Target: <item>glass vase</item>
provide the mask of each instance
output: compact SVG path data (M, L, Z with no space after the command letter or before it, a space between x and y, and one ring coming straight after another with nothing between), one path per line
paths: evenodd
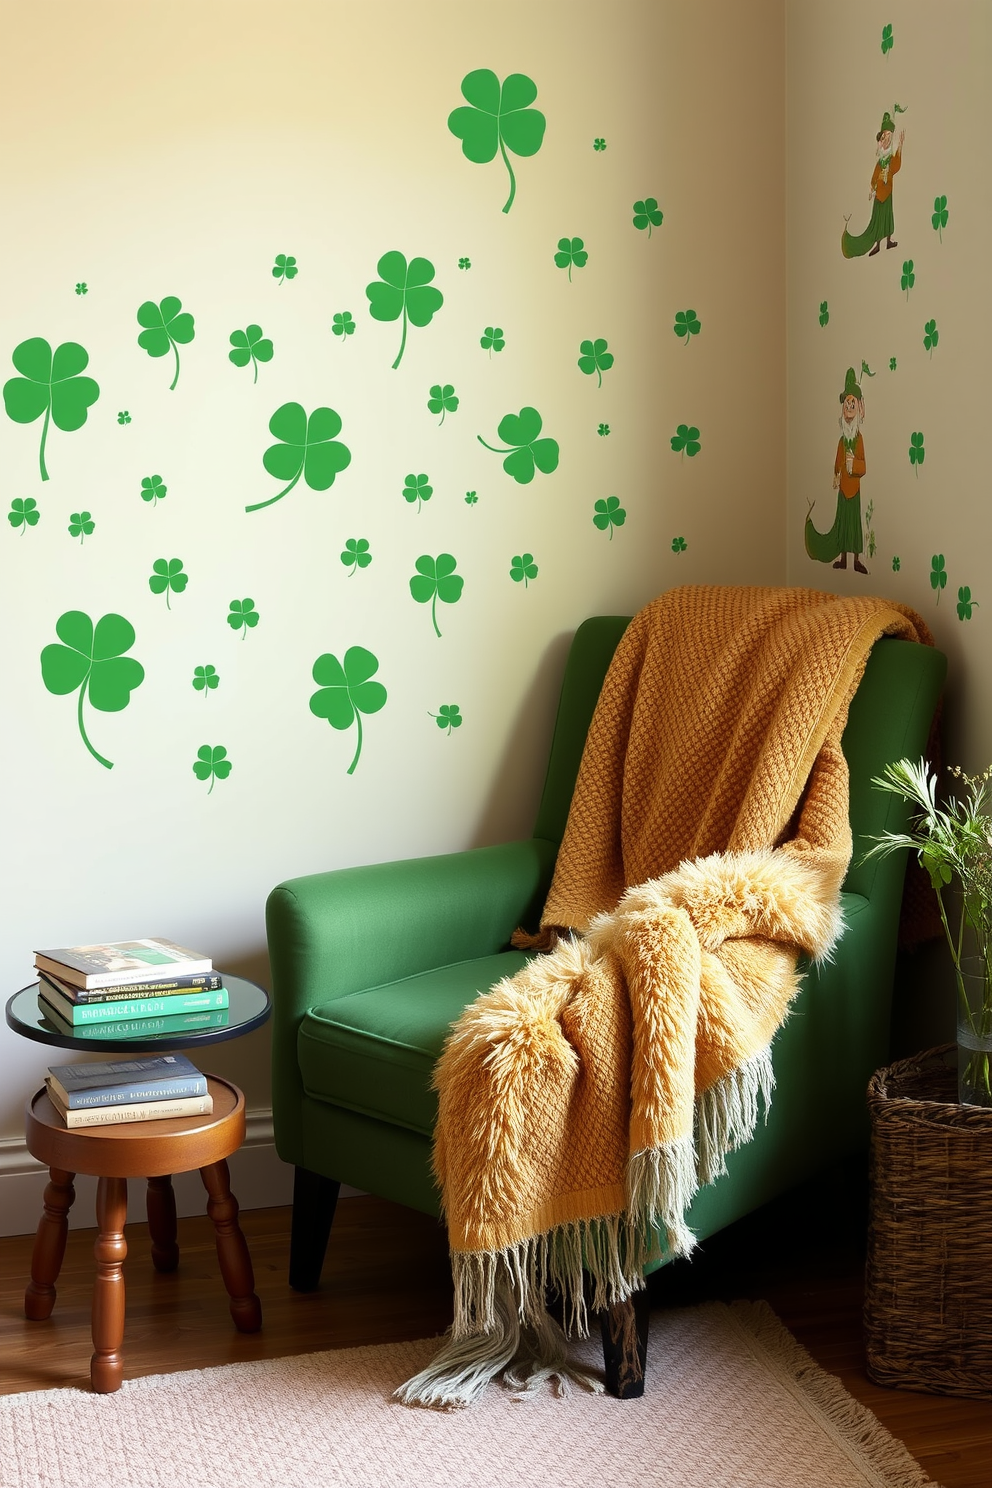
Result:
M958 1073L958 1095L962 1103L992 1108L992 987L984 958L977 956L961 959L957 1029Z

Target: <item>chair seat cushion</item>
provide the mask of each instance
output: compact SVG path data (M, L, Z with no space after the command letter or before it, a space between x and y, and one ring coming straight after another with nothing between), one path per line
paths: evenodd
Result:
M476 995L519 970L529 959L524 952L512 950L446 966L394 982L362 990L310 1009L301 1022L298 1038L298 1058L304 1089L309 1096L430 1135L435 1123L437 1099L430 1078L451 1025Z

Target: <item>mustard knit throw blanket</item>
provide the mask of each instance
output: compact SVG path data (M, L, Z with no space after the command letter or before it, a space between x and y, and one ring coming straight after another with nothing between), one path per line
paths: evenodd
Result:
M582 1272L592 1278L592 1308L610 1307L643 1284L643 1267L662 1242L674 1256L694 1245L683 1216L698 1188L723 1172L725 1155L750 1137L773 1086L770 1046L797 988L797 957L828 958L842 928L838 896L851 854L847 767L840 745L848 708L874 641L886 633L931 643L920 617L899 605L868 597L847 599L802 589L690 587L665 594L636 615L616 651L592 721L542 925L576 932L477 999L456 1022L435 1071L439 1105L434 1157L448 1227L456 1291L454 1328L433 1365L398 1392L410 1404L465 1405L500 1371L519 1387L568 1373L562 1337L545 1313L545 1287L552 1282L568 1299L568 1329L586 1330Z

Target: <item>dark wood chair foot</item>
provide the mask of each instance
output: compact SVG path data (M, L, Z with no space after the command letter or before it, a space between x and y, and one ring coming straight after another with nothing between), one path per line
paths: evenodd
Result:
M341 1183L298 1166L295 1170L290 1249L289 1284L296 1291L311 1292L318 1288Z
M175 1197L171 1175L149 1177L146 1198L146 1205L153 1264L158 1271L166 1273L176 1270L179 1263L179 1248L177 1242L177 1214Z
M50 1317L56 1298L56 1282L63 1262L68 1228L68 1214L75 1197L73 1184L74 1174L52 1167L43 1200L43 1213L38 1226L31 1257L31 1278L25 1291L24 1310L26 1318L32 1321L43 1321Z
M217 1252L223 1279L230 1299L230 1313L239 1332L256 1332L262 1327L262 1315L260 1301L254 1291L254 1274L248 1246L238 1221L239 1206L230 1189L229 1169L225 1159L199 1169L201 1177L208 1194L207 1212L214 1224Z
M600 1313L607 1390L611 1395L623 1400L639 1398L644 1394L646 1361L650 1309L647 1290L640 1290L626 1301Z

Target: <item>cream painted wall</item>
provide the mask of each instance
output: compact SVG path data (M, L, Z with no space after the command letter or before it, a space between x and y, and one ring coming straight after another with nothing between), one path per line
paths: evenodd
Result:
M529 831L567 638L586 614L630 611L680 581L781 582L786 572L781 410L785 393L784 34L781 3L593 3L383 4L178 0L166 4L39 1L5 10L0 65L5 223L0 293L4 381L16 346L34 337L83 345L100 392L82 429L47 433L48 482L39 478L40 424L0 418L4 517L32 499L41 518L0 532L4 647L2 984L10 991L28 981L35 947L162 933L210 952L218 965L266 979L263 910L267 891L285 875L507 839ZM68 610L128 618L146 677L121 712L85 711L86 729L110 770L85 750L74 699L46 689L39 658ZM446 125L465 74L480 67L533 78L548 130L537 155L514 159L517 198L507 214L504 165L470 163ZM327 492L299 485L272 507L244 512L280 489L262 466L271 414L287 401L336 409L352 460ZM361 761L348 776L356 739L311 714L315 658L359 645L374 653L389 701L365 723ZM428 257L445 302L428 327L412 328L396 371L400 326L371 319L365 292L383 253ZM534 405L561 449L558 470L518 485L486 448L504 415ZM20 1139L23 1102L54 1056L0 1028L0 1144ZM137 306L173 294L196 319L172 392L173 357L151 358L138 346ZM441 640L408 587L418 555L455 554L463 598L440 608ZM211 1051L209 1065L243 1083L254 1111L268 1106L268 1042L264 1032ZM257 322L276 350L257 375L229 363L230 332ZM191 768L201 744L224 745L234 769L209 795ZM580 341L603 336L616 360L599 385L577 367ZM148 589L154 560L181 558L189 587L166 598ZM568 276L553 260L561 236L583 238L589 262ZM252 596L261 621L246 637L226 624L230 601ZM431 385L453 383L461 404L440 423L426 408ZM615 495L627 514L612 536L593 525L594 503ZM401 496L407 473L428 473L435 495L419 512ZM650 235L633 226L633 203L653 194L665 219ZM352 575L338 558L349 538L368 540L373 563ZM700 429L700 453L685 459L670 448L680 422ZM540 574L526 586L509 578L512 557L531 552ZM687 346L673 331L676 313L693 308L702 327ZM211 664L221 677L214 693L193 690L193 667ZM141 499L141 480L159 473L169 492L156 506ZM297 258L297 278L279 284L270 271L279 252ZM456 703L465 723L449 735L430 716ZM486 326L503 327L506 349L491 356L479 345ZM347 339L332 335L332 315L349 311L358 329ZM81 542L67 528L85 510L96 526Z

